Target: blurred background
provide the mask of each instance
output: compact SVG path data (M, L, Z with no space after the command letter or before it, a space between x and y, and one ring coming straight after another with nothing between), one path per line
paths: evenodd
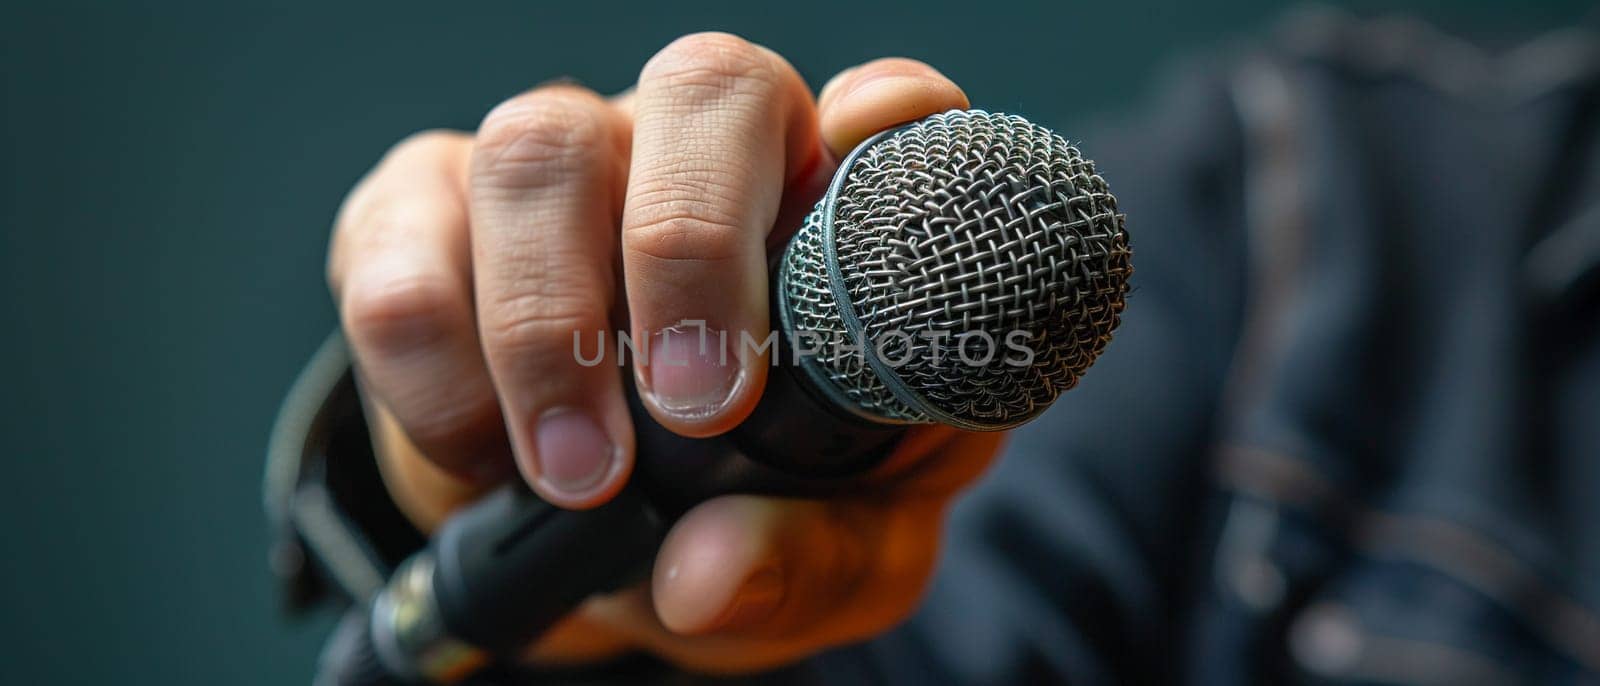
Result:
M298 368L336 321L323 284L323 253L331 219L346 189L398 138L425 127L471 128L494 103L547 79L567 75L604 92L623 89L650 55L679 34L712 28L738 33L786 55L816 88L839 69L882 55L906 55L929 61L965 87L976 106L1022 113L1079 140L1089 121L1131 110L1158 81L1166 64L1239 46L1270 28L1289 6L1276 2L1170 2L931 3L895 9L862 2L749 3L689 8L680 3L304 3L243 6L216 2L6 4L0 11L4 172L0 177L0 420L7 465L0 505L6 560L0 564L0 683L305 684L332 617L283 618L266 565L267 533L259 497L263 449L276 406ZM1490 44L1574 23L1593 10L1587 1L1500 2L1335 3L1357 14L1405 12Z

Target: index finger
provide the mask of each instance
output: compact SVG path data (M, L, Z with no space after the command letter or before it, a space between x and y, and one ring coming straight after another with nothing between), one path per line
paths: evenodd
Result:
M731 35L708 33L681 38L658 53L642 70L634 101L635 121L632 162L622 224L622 244L633 339L638 344L637 379L648 409L665 427L689 436L713 435L729 429L749 414L764 384L768 351L758 347L768 334L767 280L765 239L778 214L785 184L822 161L823 151L809 90L794 69L777 54Z

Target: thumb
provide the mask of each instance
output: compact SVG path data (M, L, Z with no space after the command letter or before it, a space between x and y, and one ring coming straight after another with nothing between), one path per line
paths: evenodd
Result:
M969 103L965 93L953 82L932 67L920 61L904 58L883 58L840 72L823 87L818 100L819 124L823 141L835 158L841 158L867 137L890 127L951 109L967 108Z
M869 136L898 124L913 121L944 111L969 107L963 91L941 73L920 61L904 58L884 58L845 70L836 75L823 87L817 102L820 145L826 152L820 153L794 175L787 184L783 204L768 243L769 250L778 250L791 237L815 202L825 191L835 170L836 162Z

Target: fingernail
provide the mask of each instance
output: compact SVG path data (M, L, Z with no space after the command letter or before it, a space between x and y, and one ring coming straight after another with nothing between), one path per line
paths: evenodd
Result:
M539 472L537 480L550 491L574 497L583 496L600 485L615 468L619 461L615 444L610 441L602 428L585 412L569 409L555 409L542 415L536 428L536 456Z
M699 326L680 326L665 329L652 335L648 362L648 390L658 409L678 419L696 421L713 416L730 404L745 375L737 355L730 351L728 337L723 331Z
M710 630L725 630L754 626L771 617L783 600L784 590L781 574L777 567L768 565L759 569L745 580L726 609L711 623Z

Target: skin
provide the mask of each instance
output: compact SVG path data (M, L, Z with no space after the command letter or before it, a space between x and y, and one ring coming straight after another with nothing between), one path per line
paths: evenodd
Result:
M823 190L840 157L873 132L969 103L961 89L926 64L906 59L881 59L841 72L816 96L780 55L735 36L705 32L675 40L644 64L636 87L610 99L564 82L535 88L494 107L475 133L429 131L401 140L349 194L336 221L328 265L328 279L352 349L386 483L400 507L426 531L497 482L521 476L549 502L576 510L601 505L625 484L633 464L633 429L615 364L582 367L573 357L573 333L629 329L637 342L686 319L728 332L768 332L766 251L781 244ZM929 427L912 430L883 465L827 500L727 495L699 505L676 523L663 545L649 583L590 601L528 650L527 659L548 664L576 664L643 649L691 670L726 673L768 668L891 628L914 608L935 560L947 505L995 456L1001 436ZM724 369L634 366L645 405L663 426L690 437L716 435L740 423L760 396L768 361L749 355Z

